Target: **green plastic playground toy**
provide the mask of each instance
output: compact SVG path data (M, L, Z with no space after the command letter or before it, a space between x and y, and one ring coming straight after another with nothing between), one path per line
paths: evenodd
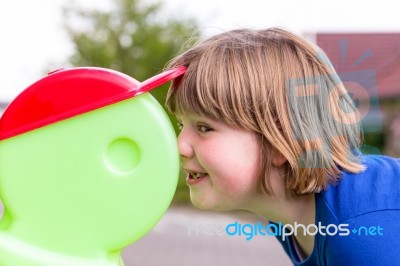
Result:
M158 75L142 83L122 73L100 68L76 68L54 72L30 86L11 103L0 120L0 197L4 206L4 213L0 223L0 266L112 266L123 265L120 254L123 248L136 241L150 231L166 211L171 201L176 188L179 169L179 160L175 132L163 109L147 91L183 74L186 68L181 67Z

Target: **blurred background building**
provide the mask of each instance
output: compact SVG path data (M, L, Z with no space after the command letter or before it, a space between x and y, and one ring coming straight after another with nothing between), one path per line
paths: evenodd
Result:
M364 116L362 122L365 136L365 142L369 145L377 148L381 153L397 157L400 157L400 45L400 33L386 33L382 32L366 33L355 33L317 33L315 38L316 42L325 52L329 58L350 92L353 98L358 105L359 109Z

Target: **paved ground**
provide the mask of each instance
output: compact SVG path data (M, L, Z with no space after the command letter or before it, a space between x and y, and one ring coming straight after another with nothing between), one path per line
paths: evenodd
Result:
M126 266L224 266L252 266L265 265L282 266L291 265L283 250L277 240L271 236L256 236L251 241L246 241L244 236L228 236L225 232L226 225L233 223L237 221L242 224L247 223L253 224L262 221L264 225L266 221L250 214L241 212L235 213L222 213L206 212L195 209L191 207L171 207L163 218L151 232L143 238L130 246L124 250L123 255Z
M180 207L171 207L151 232L141 239L124 250L123 257L126 266L262 266L286 266L291 265L283 250L274 236L257 236L247 242L244 236L228 236L225 232L225 227L236 221L242 224L247 223L254 224L260 221L265 225L266 221L251 214L242 212L226 213L207 212L198 210L190 206ZM0 201L0 218L2 215L3 207Z

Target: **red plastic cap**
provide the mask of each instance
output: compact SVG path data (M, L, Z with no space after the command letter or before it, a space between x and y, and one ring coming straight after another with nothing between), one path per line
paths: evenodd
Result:
M142 93L147 92L185 73L186 68L182 66L159 74L141 83L129 76L109 69L89 67L54 71L47 76L33 84L21 93L7 108L0 120L0 140L2 140L78 115L121 101L134 97Z

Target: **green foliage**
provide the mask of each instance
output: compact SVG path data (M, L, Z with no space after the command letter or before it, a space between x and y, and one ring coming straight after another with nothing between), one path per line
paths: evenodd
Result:
M135 0L113 0L110 10L84 10L72 3L64 8L65 29L74 46L74 51L69 60L73 66L94 66L112 69L122 72L142 81L161 72L168 61L178 54L187 43L187 40L195 41L199 36L197 22L192 19L179 20L175 18L168 18L163 15L163 6L161 2L145 4L145 1ZM188 201L187 187L183 176L180 176L175 202ZM164 106L167 89L167 84L152 91L151 94ZM177 122L175 117L167 112L177 132Z
M162 3L155 3L144 5L138 0L115 0L112 9L107 11L93 10L81 10L75 6L69 6L64 9L65 27L75 47L75 51L69 61L75 66L83 66L87 65L103 67L117 70L132 76L141 81L146 79L163 69L165 63L178 53L185 42L192 36L197 34L197 23L193 20L182 20L163 18L162 13Z

